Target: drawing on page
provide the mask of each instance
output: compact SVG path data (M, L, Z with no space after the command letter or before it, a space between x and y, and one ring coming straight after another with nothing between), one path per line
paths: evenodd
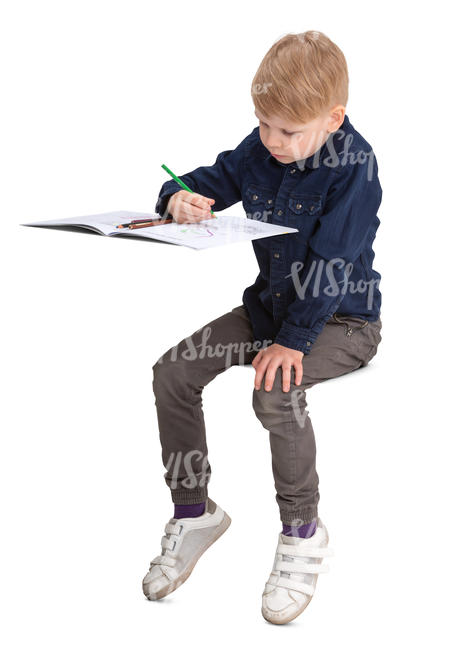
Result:
M214 236L215 232L214 231L218 232L218 227L214 225L209 225L198 223L200 224L189 224L185 226L181 226L177 231L182 233L182 234L194 237L209 237Z

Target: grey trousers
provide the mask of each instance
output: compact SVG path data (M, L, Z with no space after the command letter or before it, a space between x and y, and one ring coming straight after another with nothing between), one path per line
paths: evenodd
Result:
M206 324L163 354L153 366L153 384L163 462L166 472L163 477L171 491L172 501L176 504L195 504L206 500L211 470L209 462L202 402L202 390L211 380L231 366L250 364L260 348L270 345L271 341L262 346L254 341L251 325L245 305L241 305ZM313 427L306 408L305 391L315 384L353 371L367 364L376 353L381 337L381 319L372 322L335 313L328 321L314 343L309 354L303 357L303 377L300 386L295 385L295 370L291 367L291 384L289 392L282 391L281 368L277 369L272 390L266 392L263 379L259 390L253 389L253 409L262 426L269 431L273 475L281 521L286 524L300 526L318 516L319 482L315 464L316 448Z

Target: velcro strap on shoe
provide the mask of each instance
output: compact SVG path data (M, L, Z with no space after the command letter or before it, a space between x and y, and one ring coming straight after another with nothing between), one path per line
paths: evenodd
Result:
M162 549L165 549L170 551L174 551L177 543L177 540L173 538L169 538L165 536L164 535L161 539L161 543Z
M334 555L333 549L325 547L311 547L311 548L293 545L285 544L280 543L277 547L277 552L286 555L298 557L312 557L321 558Z
M304 593L312 596L314 593L314 587L313 585L283 577L280 577L271 575L266 583L279 587L283 587Z
M285 571L291 573L303 573L314 574L325 573L329 571L329 566L327 565L315 563L307 563L292 561L293 562L285 561L277 561L275 564L275 570L280 571Z
M176 562L176 558L171 557L166 555L158 555L151 561L150 566L155 565L163 565L172 567L175 566Z
M160 565L160 567L162 571L169 581L174 581L178 576L178 572L175 568L167 566L168 565Z
M170 535L170 534L174 534L179 535L181 531L183 526L180 524L175 524L167 523L165 526L165 532Z

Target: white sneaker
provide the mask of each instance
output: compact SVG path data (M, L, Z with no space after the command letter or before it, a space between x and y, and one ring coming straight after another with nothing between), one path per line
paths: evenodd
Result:
M282 624L291 621L301 613L311 601L319 573L330 571L328 565L321 565L323 557L334 555L333 549L327 548L329 539L328 532L322 521L318 517L316 530L313 536L306 538L286 536L280 531L273 567L262 596L262 615L268 621L275 624Z
M161 539L162 552L151 561L149 570L142 582L143 591L148 600L159 600L176 589L188 578L201 555L226 531L231 522L231 518L208 496L205 507L205 511L201 516L189 518L171 518L165 526L165 534Z

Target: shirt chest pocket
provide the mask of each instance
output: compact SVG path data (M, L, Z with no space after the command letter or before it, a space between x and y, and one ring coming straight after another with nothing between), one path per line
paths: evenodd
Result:
M271 222L271 218L275 201L276 192L267 186L253 184L249 184L244 193L243 198L243 205L248 218L267 222Z
M318 218L322 213L323 208L322 203L322 196L319 194L296 194L288 198L288 226L298 228L299 232L299 236L303 239L308 239L313 233L318 222Z

